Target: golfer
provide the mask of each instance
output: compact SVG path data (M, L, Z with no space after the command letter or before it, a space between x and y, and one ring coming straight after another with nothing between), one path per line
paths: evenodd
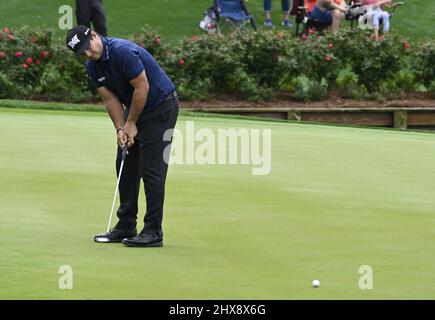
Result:
M167 130L174 128L177 120L179 105L174 85L153 57L143 48L127 40L101 36L87 27L80 25L68 31L66 40L67 46L74 51L77 57L87 57L86 70L88 75L104 102L109 115L115 127L118 146L116 165L117 174L119 175L123 146L127 143L128 151L119 183L120 205L117 214L119 220L115 227L107 233L94 236L95 242L121 242L128 246L157 247L163 246L162 220L166 177L169 159L164 159L164 151L172 141L163 136ZM144 229L137 235L136 226L138 207L138 200L141 178L144 183L147 207L144 219Z

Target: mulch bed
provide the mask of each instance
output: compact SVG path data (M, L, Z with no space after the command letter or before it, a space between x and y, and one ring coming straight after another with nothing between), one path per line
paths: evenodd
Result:
M345 108L355 109L384 108L435 108L435 100L428 94L418 93L409 94L403 99L390 100L383 102L367 100L358 100L344 99L338 96L331 95L327 100L311 102L292 101L289 97L283 94L269 101L257 102L251 102L232 96L220 95L205 101L181 101L180 105L182 109L195 110L201 110L223 108L258 108L265 109L270 108L271 110L275 108L325 108L338 109Z

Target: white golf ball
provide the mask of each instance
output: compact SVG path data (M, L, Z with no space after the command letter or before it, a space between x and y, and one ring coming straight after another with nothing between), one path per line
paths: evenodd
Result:
M312 282L312 286L315 288L319 287L320 285L320 281L318 280L313 280Z

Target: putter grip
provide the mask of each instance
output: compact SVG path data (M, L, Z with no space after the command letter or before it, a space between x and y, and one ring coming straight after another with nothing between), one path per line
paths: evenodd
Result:
M122 147L122 161L124 161L128 153L127 148L127 144L123 144L125 145Z

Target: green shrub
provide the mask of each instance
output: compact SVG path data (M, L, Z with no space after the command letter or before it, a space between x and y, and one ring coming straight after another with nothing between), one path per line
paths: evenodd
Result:
M141 32L136 33L132 35L129 39L134 42L146 49L149 53L155 57L160 57L166 54L170 50L170 46L162 40L158 32L151 27L146 24L141 30Z
M416 84L417 84L415 72L411 70L403 69L398 72L394 80L397 88L403 92L411 92L416 90L417 88Z
M76 59L69 49L62 45L54 45L52 48L52 53L50 63L46 67L37 86L35 87L34 94L35 97L59 101L66 101L75 103L88 101L96 98L90 87L83 63Z
M241 47L236 49L244 51L241 61L245 67L246 72L256 83L264 88L268 88L277 90L280 82L287 72L286 68L288 59L292 54L297 40L288 33L271 31L268 30L264 32L258 32L240 33L237 36L240 41Z
M300 76L294 79L293 79L289 88L292 95L296 100L305 101L318 101L324 99L327 95L328 92L327 87L327 83L326 79L322 79L319 83L318 81L309 79L307 76Z
M17 98L18 96L17 89L14 82L10 79L9 79L7 75L2 72L0 72L0 98Z
M355 72L354 73L351 69L349 65L344 69L340 70L336 80L336 84L337 88L343 91L343 97L345 98L361 100L367 97L367 91L365 87L359 83L358 77Z
M210 98L213 93L212 89L213 87L213 80L210 78L204 78L199 81L196 81L192 83L185 79L179 79L177 87L177 93L179 94L180 98L184 100L188 100L192 101L197 100L201 101Z
M435 80L434 80L430 83L429 88L428 90L434 100L435 98Z
M400 48L393 39L390 38L380 43L373 41L363 41L360 46L355 47L354 57L356 58L353 62L353 70L355 71L359 78L360 83L364 85L370 92L379 91L381 82L395 76L393 75L400 70L402 66L401 56L399 53ZM356 57L357 54L360 54L360 57Z
M413 53L412 56L412 62L411 67L417 75L417 77L421 83L428 86L435 78L435 42L428 42L426 43L422 43L415 47L416 48L411 48Z
M395 74L393 78L383 81L380 86L380 92L386 96L386 98L393 98L396 96L404 96L408 92L418 91L418 88L415 74L413 71L404 69L399 71Z
M347 67L339 71L338 76L337 74L336 82L337 88L341 89L345 89L350 85L357 85L358 83L358 76L351 70L350 66L347 66Z
M14 96L9 97L22 98L28 98L32 93L32 89L39 81L49 60L51 53L50 46L51 48L52 35L50 31L46 31L36 28L24 27L17 30L12 30L5 27L0 33L0 69L4 75L3 80L8 79L14 82L16 87L15 92L10 91Z
M223 36L203 34L184 38L178 45L169 45L160 38L158 32L147 26L140 32L132 35L131 39L148 50L156 59L174 82L181 99L196 100L208 99L221 92L253 101L270 99L280 91L290 91L295 98L303 101L324 99L330 91L335 90L345 98L360 99L367 98L379 100L397 97L413 91L430 91L432 81L435 77L435 42L411 44L404 39L392 34L383 42L376 42L371 39L371 32L356 29L340 31L336 36L329 32L323 35L309 34L301 39L293 36L291 32L266 30L243 32ZM0 33L0 96L6 98L30 98L59 100L75 102L88 101L96 98L95 92L90 89L84 67L62 43L54 44L49 31L24 27L18 30L3 29Z
M292 53L294 59L297 59L298 63L298 68L292 71L297 75L305 75L311 79L321 81L321 79L325 79L329 82L334 83L340 69L345 65L344 61L335 47L334 39L331 35L319 36L316 34L311 34L306 40L297 42Z

